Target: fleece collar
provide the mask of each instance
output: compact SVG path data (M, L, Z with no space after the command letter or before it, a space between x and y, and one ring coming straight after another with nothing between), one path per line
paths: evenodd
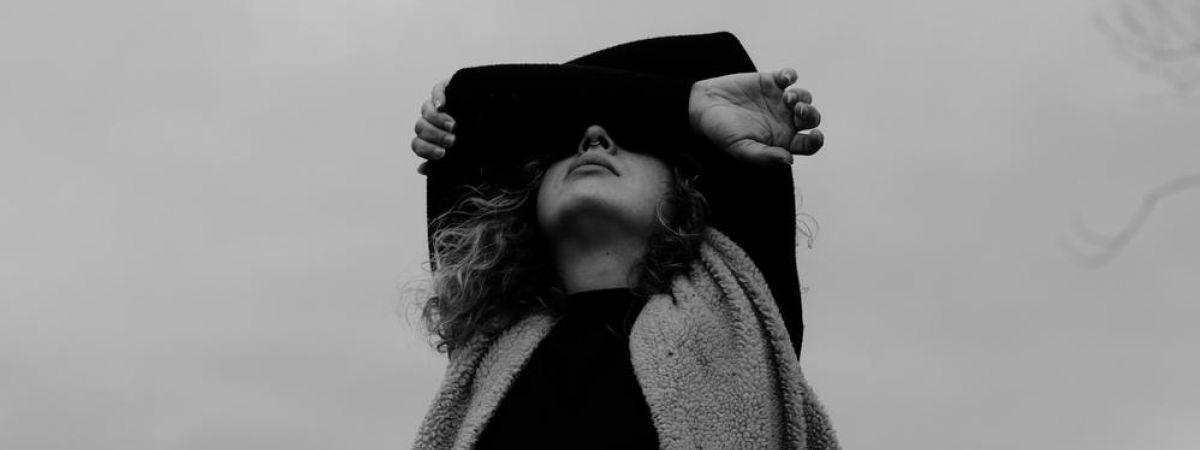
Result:
M762 276L744 251L718 230L709 227L699 258L688 275L675 278L670 294L652 295L639 315L629 336L633 368L651 411L662 449L731 448L840 449L827 414L804 378L784 324ZM419 431L415 449L470 449L539 342L548 335L556 322L549 315L529 315L492 340L478 339L454 354L443 383Z

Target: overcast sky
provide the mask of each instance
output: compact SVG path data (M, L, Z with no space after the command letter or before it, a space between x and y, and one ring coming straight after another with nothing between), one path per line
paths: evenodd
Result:
M1079 0L790 2L513 2L250 0L88 2L7 0L0 4L0 449L275 449L408 448L443 374L446 359L429 348L412 307L425 280L424 181L408 146L417 112L431 85L460 67L501 62L560 62L609 45L654 35L734 31L762 70L793 66L824 116L825 149L793 166L805 211L818 218L821 230L813 248L799 249L800 274L808 286L803 370L827 406L845 448L956 449L1194 449L1200 447L1200 326L1200 192L1184 192L1162 201L1134 239L1107 266L1081 268L1055 242L1071 236L1071 213L1103 233L1116 232L1136 211L1145 193L1171 178L1200 172L1200 101L1123 59L1095 20L1118 3Z

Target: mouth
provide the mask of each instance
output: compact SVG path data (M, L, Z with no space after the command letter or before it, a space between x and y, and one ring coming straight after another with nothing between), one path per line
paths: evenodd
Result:
M572 173L576 171L585 169L592 168L600 170L606 170L612 173L612 170L600 164L595 164L590 163L586 164L582 164L577 166L570 171Z
M604 158L596 154L588 153L578 158L572 165L568 173L574 172L578 169L592 166L604 168L611 172L615 175L619 175L611 163Z

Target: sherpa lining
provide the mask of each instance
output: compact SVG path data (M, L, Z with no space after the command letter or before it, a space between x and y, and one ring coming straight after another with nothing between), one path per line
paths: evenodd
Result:
M629 339L634 371L647 400L662 449L727 448L840 450L827 414L804 378L780 314L763 277L745 252L726 236L710 226L701 247L701 256L688 273L673 280L671 293L651 296L635 322ZM420 428L414 449L470 449L534 349L556 323L549 315L529 315L492 340L477 339L453 355L441 387Z

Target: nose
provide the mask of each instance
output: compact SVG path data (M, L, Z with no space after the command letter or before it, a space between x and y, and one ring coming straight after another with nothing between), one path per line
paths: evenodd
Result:
M616 147L611 138L605 129L598 125L589 126L579 144L578 152L581 154L595 148L612 153Z

